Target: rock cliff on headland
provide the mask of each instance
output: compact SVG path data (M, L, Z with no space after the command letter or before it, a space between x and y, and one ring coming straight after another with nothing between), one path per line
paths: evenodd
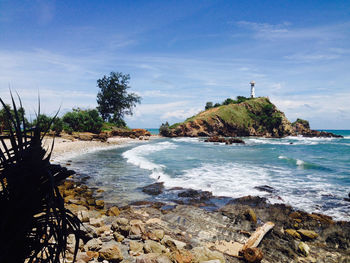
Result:
M186 120L182 123L175 124L165 129L161 129L161 135L168 137L177 137L184 136L189 137L208 136L223 136L227 137L248 136L273 137L281 137L297 135L316 137L337 137L337 135L325 132L314 131L309 128L308 121L299 120L292 124L280 110L265 97L260 97L247 100L238 104L230 104L212 108L202 112Z

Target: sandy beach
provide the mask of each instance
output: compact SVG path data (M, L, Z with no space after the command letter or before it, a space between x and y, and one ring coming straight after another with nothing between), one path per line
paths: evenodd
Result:
M123 137L114 137L108 138L107 142L95 141L84 141L75 139L71 139L56 137L54 140L54 147L51 160L56 161L63 159L69 158L76 155L100 149L107 148L115 147L119 145L123 145L129 143L143 142L142 140ZM51 147L53 139L52 137L48 137L44 139L44 147Z

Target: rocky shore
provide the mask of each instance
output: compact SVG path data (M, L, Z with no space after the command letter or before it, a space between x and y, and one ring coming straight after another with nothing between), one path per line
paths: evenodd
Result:
M190 201L186 204L176 204L172 205L156 202L141 201L120 208L117 204L105 204L101 198L103 194L100 189L90 189L85 185L71 179L66 181L59 187L68 208L83 222L77 262L81 263L86 262L177 262L181 263L200 262L220 263L227 262L247 262L241 257L234 256L235 242L244 244L256 229L264 223L270 221L275 224L274 228L266 234L259 246L263 256L261 262L350 262L350 223L333 221L331 217L319 214L310 214L300 211L294 211L291 207L284 205L271 205L263 198L248 196L233 200L219 209L212 211L200 208L213 196L209 193L185 189L180 193ZM67 253L67 261L71 261L75 243L74 236L70 234L69 239L70 244Z

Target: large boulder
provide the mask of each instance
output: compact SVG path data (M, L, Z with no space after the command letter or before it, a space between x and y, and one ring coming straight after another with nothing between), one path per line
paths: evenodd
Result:
M123 260L123 256L121 251L116 242L112 241L113 242L104 243L102 247L99 251L99 259L102 260L106 260L113 263L122 261Z

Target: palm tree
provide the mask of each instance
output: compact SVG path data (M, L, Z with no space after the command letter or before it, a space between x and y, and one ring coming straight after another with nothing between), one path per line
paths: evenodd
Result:
M24 117L20 115L15 102L11 93L13 116L0 97L0 101L6 113L5 121L9 128L9 135L0 136L0 262L29 262L44 262L55 263L64 260L67 243L67 236L72 233L75 235L76 245L75 243L74 261L78 250L80 220L64 207L64 201L58 190L57 186L62 180L75 173L60 166L51 164L49 160L53 149L54 142L49 150L45 150L42 145L43 138L48 131L43 129L41 123L37 123L35 128L27 128ZM39 104L38 116L40 116L40 102ZM18 96L21 108L22 104Z

